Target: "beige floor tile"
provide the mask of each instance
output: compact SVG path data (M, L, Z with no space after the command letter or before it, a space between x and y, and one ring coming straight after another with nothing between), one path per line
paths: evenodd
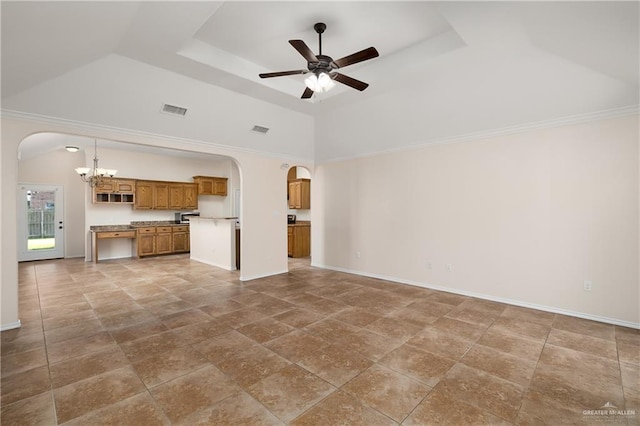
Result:
M125 312L107 316L101 316L100 321L107 330L119 329L131 327L141 323L144 323L157 320L156 317L151 313L143 309Z
M285 422L289 422L325 397L332 393L336 388L318 377L296 365L292 364L261 380L248 388L248 393L265 406L280 419Z
M511 423L499 418L488 412L467 403L436 389L428 395L402 424L408 426L441 425L447 426L452 425L511 425Z
M48 426L57 424L52 392L46 390L46 392L24 399L18 401L8 405L3 405L0 415L3 424L8 425L23 425Z
M90 336L80 337L63 341L55 344L47 345L47 352L50 365L51 364L57 363L68 359L112 348L117 347L116 343L107 331L103 331Z
M324 316L320 314L304 309L300 308L294 308L285 312L278 314L273 317L277 320L296 328L302 328L308 325L320 320L324 318Z
M479 408L507 421L513 422L516 418L524 392L524 387L471 367L459 363L454 366L438 384L434 390L443 392L446 397L458 399Z
M631 363L636 365L640 365L640 342L636 342L631 340L626 340L618 339L617 344L618 353L620 361Z
M26 371L40 366L47 365L47 359L45 347L38 348L23 352L2 356L1 361L1 375L2 379L10 375Z
M439 302L430 298L422 299L407 306L406 308L418 311L425 315L430 315L428 316L439 318L445 315L454 309L455 305L444 303Z
M228 376L232 378L241 386L245 389L266 377L277 372L290 364L290 362L264 347L259 345L256 345L237 353L232 357L230 357L216 363L216 366Z
M169 330L166 326L157 319L153 319L153 320L141 323L115 330L111 330L109 331L114 340L118 343L123 343L128 342L161 333Z
M153 335L136 340L123 343L120 346L127 357L132 362L137 362L143 359L166 352L188 344L170 331L165 332Z
M259 426L276 426L285 425L280 420L260 403L243 391L239 391L217 403L196 412L175 424L184 426L209 425Z
M64 327L61 327L45 331L45 337L47 344L53 344L74 338L93 335L105 330L105 328L97 318L92 320L85 320L77 324Z
M460 361L461 363L517 384L526 387L529 383L536 367L537 362L510 355L498 350L490 348L480 345L476 345L470 349Z
M505 353L529 360L536 361L538 360L544 346L544 342L539 340L492 328L489 328L477 343L484 346L499 350Z
M374 365L346 384L341 389L363 401L368 405L386 415L397 422L400 422L411 413L414 409L431 390L431 388L417 381L379 365Z
M295 362L306 356L314 354L326 347L329 343L319 337L312 335L300 330L296 330L268 342L264 345L274 352L290 361Z
M393 370L411 377L424 383L430 387L434 387L439 381L455 363L455 362L447 358L441 357L408 345L403 345L390 353L380 360L379 363Z
M615 329L613 325L606 324L579 318L565 316L563 315L556 315L553 324L553 328L580 334L582 334L602 339L611 340L615 340Z
M337 387L341 386L371 366L374 363L370 359L355 352L349 350L340 345L332 344L324 347L322 349L311 351L297 361L299 365Z
M168 328L173 329L203 322L208 321L213 318L202 311L198 309L190 309L183 311L164 316L159 318Z
M351 307L343 310L331 316L331 318L350 324L355 326L364 327L381 318L381 316L364 309L355 307Z
M448 313L446 316L438 319L431 324L434 327L438 329L469 340L475 341L484 333L488 326L480 321L476 322L469 322L462 319L458 319L450 316Z
M146 392L143 392L121 401L91 412L65 423L65 426L106 425L131 426L168 426L171 424L169 420L150 395Z
M499 317L492 325L490 329L516 334L526 337L542 340L546 339L551 328L551 326L528 321L518 318Z
M13 403L22 399L31 397L42 393L51 389L48 366L44 365L33 369L11 375L2 379L2 385L0 389L1 401L1 405L3 406Z
M556 314L522 307L514 306L507 306L502 313L500 317L522 320L547 326L552 326Z
M145 359L133 364L134 369L147 388L151 388L155 386L209 365L206 359L198 353L193 351L190 347L180 347Z
M366 326L367 329L381 335L400 340L405 341L417 334L423 327L412 323L408 323L400 319L393 318L386 316L388 317L382 317Z
M219 370L211 365L197 370L151 389L151 394L155 400L172 422L179 422L196 412L204 409L241 390L234 383Z
M473 341L450 333L450 332L442 330L431 325L426 327L414 337L407 341L407 344L432 353L441 356L454 360L460 359L469 349L473 345Z
M50 365L50 374L52 387L57 388L94 376L113 370L128 366L130 365L126 357L119 347L113 346L108 349L73 358L54 364Z
M139 378L131 367L125 367L111 371L55 389L54 394L58 422L62 423L123 400L146 390Z
M237 329L237 331L247 336L260 343L265 343L295 330L295 328L286 324L269 317L267 317Z
M336 391L310 409L290 423L292 426L315 425L335 425L370 426L384 426L397 425L397 423L381 413L363 404L356 398L341 391Z
M547 339L547 343L553 345L575 350L603 357L614 360L618 359L618 352L615 341L607 340L586 335L556 329L552 329Z
M212 338L193 345L194 348L205 356L209 360L214 363L218 363L235 356L237 354L257 344L255 341L234 330L230 331L231 332L224 333Z

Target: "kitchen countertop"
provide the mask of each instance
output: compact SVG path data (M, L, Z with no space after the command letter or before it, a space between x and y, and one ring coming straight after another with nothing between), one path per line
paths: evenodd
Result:
M146 227L159 226L189 226L189 223L177 223L174 221L136 221L126 225L100 225L90 226L90 232L114 232L130 230L134 230L138 228Z

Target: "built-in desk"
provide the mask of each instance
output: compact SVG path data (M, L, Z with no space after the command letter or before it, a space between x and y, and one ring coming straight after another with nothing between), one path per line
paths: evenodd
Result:
M99 259L99 240L104 239L124 238L129 239L136 239L136 229L124 229L120 230L114 229L108 229L108 227L104 227L107 229L101 230L92 230L92 236L93 258L94 263L98 263Z

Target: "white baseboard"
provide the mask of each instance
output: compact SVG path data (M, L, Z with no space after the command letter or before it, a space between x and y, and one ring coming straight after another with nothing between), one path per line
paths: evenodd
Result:
M247 276L241 275L239 278L240 281L248 281L261 278L264 278L277 275L284 274L285 274L289 272L288 270L283 270L283 271L264 274L251 276Z
M5 331L13 329L20 328L21 326L21 322L19 319L15 322L11 323L0 326L0 331Z
M636 323L613 318L605 317L579 312L571 311L559 308L542 305L504 298L478 293L445 287L438 286L425 283L368 273L338 267L316 264L312 263L312 266L351 274L363 276L425 288L440 291L486 300L522 307L553 313L585 319L629 328L640 329L640 323Z

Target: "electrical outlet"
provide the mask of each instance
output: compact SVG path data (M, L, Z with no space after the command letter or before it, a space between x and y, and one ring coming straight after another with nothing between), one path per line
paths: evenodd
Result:
M583 284L583 290L588 292L592 291L592 282L587 280L585 280Z
M451 272L453 271L453 265L449 263L445 265L446 271Z
M355 252L356 258L360 259L361 257L361 252L359 251L357 251Z

